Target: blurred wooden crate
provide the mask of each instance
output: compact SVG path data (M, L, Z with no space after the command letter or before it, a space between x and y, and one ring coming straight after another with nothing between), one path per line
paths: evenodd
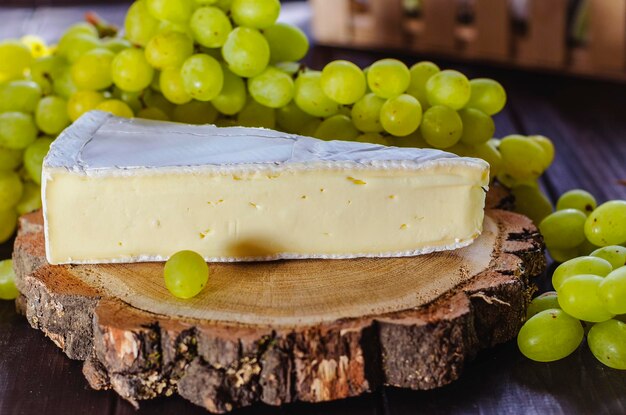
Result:
M574 44L569 40L568 17L570 2L566 0L526 0L526 14L521 31L513 18L510 0L421 0L420 14L412 15L406 11L403 0L310 0L313 12L312 31L317 43L326 45L362 48L389 49L446 56L456 58L497 62L516 66L539 68L626 81L626 0L588 0L588 24L586 41ZM470 21L464 24L459 18L459 7L469 8Z

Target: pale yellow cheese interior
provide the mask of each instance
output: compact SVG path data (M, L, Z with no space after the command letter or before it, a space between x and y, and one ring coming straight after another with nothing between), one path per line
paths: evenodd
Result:
M127 175L87 175L58 168L48 169L45 190L47 253L50 263L164 260L180 249L195 250L209 260L220 260L273 257L285 253L297 256L329 257L405 254L414 251L450 247L474 239L481 231L486 186L488 181L488 169L460 163L435 166L421 169L287 170L279 172L258 171L244 174L220 173L208 170L192 172L142 169Z

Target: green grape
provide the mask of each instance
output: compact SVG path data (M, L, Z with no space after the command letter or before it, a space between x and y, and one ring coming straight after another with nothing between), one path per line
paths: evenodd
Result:
M424 139L421 134L419 129L411 134L407 136L401 137L396 137L390 136L385 138L389 145L398 147L419 148L432 148Z
M596 208L597 204L595 198L590 193L580 189L575 189L563 193L559 198L556 205L556 210L571 209L576 209L588 215Z
M155 107L148 107L139 110L136 115L137 118L147 119L151 120L168 121L170 120L169 116L160 109Z
M454 70L443 70L431 76L426 83L426 92L428 101L430 105L443 105L456 110L463 108L467 103L470 97L470 93L471 89L469 81L462 73Z
M31 113L35 110L37 103L42 97L42 88L35 82L27 80L16 80L0 85L0 113L14 111L26 113Z
M425 61L414 64L410 69L410 83L406 93L413 96L419 100L421 105L425 110L429 106L426 91L426 83L432 76L440 72L440 68L434 63L428 61Z
M626 323L616 320L608 320L608 321L594 325L589 332L587 340L591 351L596 358L605 365L614 369L626 370Z
M558 297L559 303L562 309L571 316L589 322L602 322L610 319L615 315L608 311L598 293L600 283L603 281L603 277L587 274L582 274L569 277L564 280L558 289Z
M309 71L299 75L295 82L295 93L294 98L296 103L300 109L309 114L316 117L328 117L335 114L339 111L339 104L328 97L323 91L320 84L321 77L321 73L317 71Z
M269 63L270 53L269 46L266 40L259 31L251 28L239 27L230 32L225 43L222 48L222 54L230 69L234 73L242 77L252 77L257 75L262 72Z
M96 108L98 110L104 111L120 117L129 118L133 118L134 114L131 108L124 102L120 100L114 99L109 99L100 103Z
M55 96L48 96L39 101L35 113L35 121L40 130L49 135L57 135L62 131L71 123L67 111L67 101L61 97Z
M307 123L302 125L300 128L300 130L295 133L305 136L313 137L322 120L318 119L319 118L314 118Z
M557 267L554 272L552 278L553 287L558 291L565 280L571 277L584 274L593 275L604 277L612 271L612 267L610 263L603 259L591 256L582 256L564 262Z
M548 291L550 292L545 292L538 296L533 299L528 306L526 316L527 319L529 319L540 312L550 309L560 309L558 302L557 292L553 291Z
M16 206L16 210L19 215L22 215L39 209L42 207L41 196L41 190L39 186L31 182L25 182L24 185L22 196L17 205Z
M172 119L175 121L190 124L210 124L214 123L218 116L218 112L210 102L192 101L188 103L176 106L173 112Z
M576 350L582 341L584 336L584 330L579 320L575 319L559 309L548 309L538 313L526 321L518 333L517 341L520 351L528 358L535 361L546 362L559 360L569 355Z
M31 64L30 71L32 80L40 86L43 94L50 94L53 90L53 79L58 79L63 72L68 69L68 65L64 58L57 56L46 56L37 59Z
M275 67L288 74L295 78L296 74L303 68L303 65L299 62L294 62L288 61L286 62L279 62L274 65Z
M5 210L14 206L18 203L22 195L23 189L22 183L18 174L12 171L6 170L0 170L0 210Z
M520 185L512 188L511 191L515 199L515 212L523 214L531 219L536 224L541 223L543 219L553 212L552 206L549 200L541 191L537 186Z
M282 107L288 104L292 99L294 95L294 83L292 78L287 74L274 67L268 66L262 73L248 80L248 89L252 97L258 102L267 107L276 108Z
M78 90L77 86L73 82L71 74L71 66L65 66L61 71L58 77L54 79L53 86L53 93L65 99L66 99Z
M194 0L195 4L199 6L203 6L214 5L219 0Z
M412 96L407 94L403 94L396 97L388 99L381 108L380 113L380 122L385 131L395 136L405 136L410 134L417 130L422 118L422 109L418 100Z
M145 1L135 1L130 7L126 14L124 26L125 30L125 35L128 40L134 44L145 46L152 37L156 34L159 27L159 20L153 17L149 12Z
M5 170L14 170L21 165L22 162L23 150L19 149L12 149L0 147L0 171Z
M165 98L161 93L152 91L153 90L147 90L144 94L142 98L143 103L148 107L155 107L160 109L171 118L174 110L175 109L175 105Z
M486 161L490 164L490 180L497 176L503 169L503 164L502 157L499 151L493 143L488 142L486 143L480 144L474 147L472 152L472 156L480 158ZM550 205L550 210L547 214L551 213L552 211L549 201L548 202L549 207ZM548 200L541 194L540 194L543 199ZM546 205L542 202L544 206ZM539 217L540 215L535 216Z
M72 122L77 120L84 113L94 109L102 102L106 99L102 93L94 91L80 91L73 94L69 99L67 103L67 114Z
M612 265L613 269L616 269L625 265L626 265L626 247L616 245L612 245L596 249L595 251L591 252L590 256L601 258L606 260Z
M226 12L230 11L230 10L232 3L233 0L218 0L215 2L215 6L221 9ZM211 1L209 0L203 0L206 1ZM199 0L195 0L197 1Z
M25 148L36 139L37 133L37 128L31 115L19 112L6 112L4 113L0 113L0 146L10 149L17 150Z
M159 20L164 20L175 23L187 23L190 19L193 8L193 0L146 0L147 9L153 17Z
M113 81L111 75L111 65L114 57L114 53L107 49L101 48L97 48L89 51L80 56L76 62L72 65L71 70L72 81L76 87L82 90L99 90L107 88L112 85Z
M277 23L263 30L263 34L268 43L270 51L270 60L275 63L280 62L286 62L290 61L294 62L302 60L306 55L309 49L309 42L304 32L297 27L284 23Z
M205 54L195 54L188 58L184 63L181 69L181 74L184 87L186 91L192 98L202 101L209 101L215 98L220 92L223 86L223 82L224 78L222 69L219 62L215 59Z
M17 223L18 217L16 212L14 208L9 208L4 210L0 210L0 243L3 243L10 239L15 231Z
M262 105L251 98L237 115L237 121L238 125L246 127L261 127L271 129L275 129L275 110L271 108Z
M167 67L159 74L160 82L160 91L169 101L175 104L184 104L189 102L192 98L190 94L186 91L180 68L175 67Z
M391 145L387 138L376 132L368 132L359 135L353 140L360 142L376 144L387 146Z
M86 22L80 22L72 25L63 33L63 37L67 37L80 34L82 35L86 35L94 37L98 37L98 31L96 27L90 23Z
M276 21L280 13L280 4L279 0L233 0L230 9L233 20L239 26L261 29L267 28L273 25Z
M296 134L301 130L302 126L316 119L303 111L293 102L293 101L285 106L276 110L276 122L279 129L288 133Z
M27 68L29 67L33 59L28 47L19 41L10 39L11 40L6 40L0 41L0 83L10 80L22 77Z
M193 14L189 25L194 38L197 43L208 48L217 48L222 46L226 41L228 35L233 29L231 22L226 15L221 9L214 7L200 7Z
M339 60L328 63L323 69L320 80L320 84L325 94L330 98L336 102L345 105L354 103L361 98L365 94L366 84L365 76L359 67L352 63L344 60Z
M161 92L160 78L161 71L157 70L155 70L154 75L151 82L149 87L147 89L153 90L159 92ZM137 93L141 93L143 91L132 91Z
M562 263L575 258L579 256L577 247L573 248L560 249L558 248L548 247L549 252L554 261Z
M164 267L164 276L165 284L170 293L176 297L183 299L189 299L199 294L207 283L209 275L209 269L206 262L198 253L192 251L184 250L176 253L169 258Z
M555 151L554 146L550 139L544 136L538 135L532 135L527 138L539 145L543 150L541 157L542 162L543 160L544 169L548 168L551 164L554 159Z
M91 35L83 34L76 34L72 35L64 35L60 40L57 49L57 54L60 56L65 58L70 63L76 62L82 55L90 50L101 47L101 42L99 38Z
M139 49L125 49L114 57L111 66L111 73L113 81L120 89L131 92L139 91L145 89L151 84L154 74L154 70L150 65L146 59L143 52Z
M380 112L385 100L372 93L368 93L354 104L351 111L351 116L356 128L364 132L383 132L383 127L380 121Z
M223 77L223 86L220 92L212 101L213 104L216 109L223 114L229 115L233 115L237 113L245 106L247 98L247 93L244 81L238 76L234 74L224 65L222 65Z
M315 132L314 137L325 140L339 140L352 141L359 135L359 131L354 126L351 119L347 115L338 114L328 118L321 122Z
M340 106L338 112L338 114L341 114L346 116L351 117L351 108L348 106Z
M404 93L409 86L411 77L410 72L405 64L395 59L382 59L374 63L368 68L367 77L367 83L371 91L380 97L386 99L398 96Z
M605 308L612 314L626 314L626 266L622 266L609 273L602 281L599 286L598 293L600 298L603 302Z
M494 80L486 78L478 78L470 81L471 93L467 106L471 108L479 109L489 115L493 115L501 111L506 102L506 93L501 84Z
M114 87L112 97L124 101L132 110L134 114L144 107L144 101L146 96L150 95L151 90L146 91L142 91L132 92L122 90L118 87ZM161 96L164 101L173 106L171 103Z
M20 42L27 46L29 49L33 58L37 58L49 55L50 51L45 41L40 37L36 35L26 35L20 38Z
M420 130L423 137L428 144L435 148L442 149L450 147L457 143L462 135L463 127L462 121L457 112L450 108L442 105L435 105L424 111Z
M458 112L463 124L463 132L460 139L460 142L470 145L478 145L486 142L493 137L495 130L495 125L493 120L490 116L479 110L470 108L466 108Z
M591 252L592 252L597 249L598 249L598 247L590 242L586 239L585 238L584 242L576 247L579 256L589 256Z
M0 261L0 300L13 300L17 298L20 294L15 285L15 276L11 259L9 259Z
M526 137L519 135L509 135L501 140L499 147L504 163L506 172L515 179L536 179L542 174L545 168L542 158L543 150L541 146Z
M128 40L121 38L115 37L111 37L113 38L108 38L103 40L102 44L104 48L116 54L124 50L132 47L132 44Z
M584 225L584 233L588 240L596 246L621 245L626 243L626 200L613 200L604 203L596 208L588 217Z
M151 38L147 44L145 50L145 57L148 63L155 68L162 70L169 67L180 67L193 53L193 40L185 34L175 31L167 31L158 34Z
M583 213L575 209L565 209L553 213L544 218L539 224L539 228L543 236L547 246L561 249L574 248L582 243L585 239L585 235L583 230L586 218Z
M53 139L47 138L40 138L27 147L24 153L24 165L30 179L40 186L41 183L41 178L43 161L48 152Z

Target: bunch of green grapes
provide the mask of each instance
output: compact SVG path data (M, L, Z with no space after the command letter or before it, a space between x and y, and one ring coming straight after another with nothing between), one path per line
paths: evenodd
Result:
M536 188L536 179L550 163L553 153L550 141L541 136L493 138L495 127L492 118L506 104L506 93L498 82L487 78L471 79L454 70L442 70L432 62L420 62L409 67L396 59L382 59L363 69L348 61L339 60L331 62L319 71L306 68L298 62L308 53L309 43L301 29L277 21L280 11L280 0L138 0L129 7L124 24L124 37L118 37L110 27L93 16L68 28L55 45L48 46L35 36L0 42L0 195L0 242L14 233L17 215L40 207L39 190L42 160L51 142L61 131L87 111L98 109L124 117L135 117L198 124L237 125L268 128L326 139L352 140L387 145L444 149L460 155L484 158L491 164L491 175L516 186L531 184Z
M523 354L533 360L546 362L564 358L578 348L584 337L584 327L588 328L587 342L593 355L605 365L615 369L626 370L626 248L619 245L608 245L593 251L590 255L577 257L564 262L556 268L552 277L552 283L556 291L545 293L532 300L528 309L527 320L518 334L518 345Z
M552 258L559 262L563 262L582 255L587 255L598 248L613 245L626 245L626 200L611 200L598 206L595 197L587 191L576 189L564 193L557 202L556 211L545 216L539 223L539 228L544 238L545 243Z

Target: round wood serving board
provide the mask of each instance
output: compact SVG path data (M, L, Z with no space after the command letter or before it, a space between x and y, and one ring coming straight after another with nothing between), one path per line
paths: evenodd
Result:
M353 396L373 390L383 384L418 389L439 387L458 378L465 362L479 350L510 339L519 330L532 289L528 278L541 273L545 265L540 236L528 218L501 210L488 210L482 236L470 246L459 250L407 258L281 261L261 263L211 264L210 280L204 291L192 300L177 300L166 291L162 276L163 263L51 266L46 261L41 213L22 216L14 253L17 283L22 295L17 302L33 327L43 330L70 358L85 360L84 373L92 388L112 389L131 402L176 393L213 412L225 412L260 401L274 406L297 400L316 402Z

